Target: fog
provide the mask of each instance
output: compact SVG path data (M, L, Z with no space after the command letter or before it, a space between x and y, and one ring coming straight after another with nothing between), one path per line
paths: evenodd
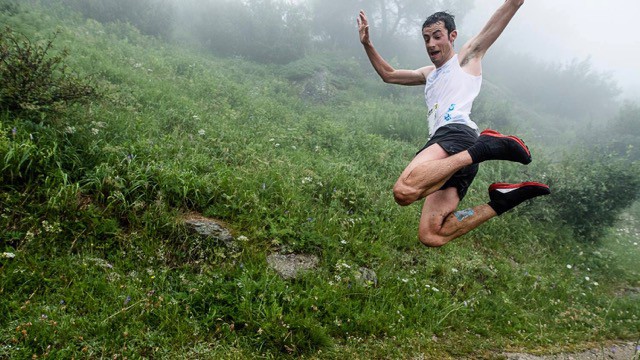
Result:
M640 38L634 28L640 14L640 1L630 0L612 0L608 1L594 0L527 0L495 46L529 54L533 57L550 62L566 62L576 58L581 60L589 57L596 71L610 73L622 89L624 98L640 98L640 67L637 62L640 55ZM460 33L477 33L496 8L501 4L503 0L475 0L475 7L461 20Z
M237 56L261 62L286 64L312 54L317 50L363 59L363 54L358 39L356 20L358 10L364 9L369 16L371 27L371 38L384 57L400 67L423 66L428 60L420 35L420 25L426 16L438 10L448 10L456 14L461 42L478 32L504 0L139 0L131 2L124 0L97 1L57 0L40 0L53 3L65 2L99 21L117 21L130 22L140 28L143 33L180 41L192 39L219 56ZM510 66L508 52L513 52L554 65L589 59L592 71L610 75L623 91L622 98L640 99L640 75L636 59L640 53L640 39L632 29L640 10L640 0L527 0L487 56L487 65L499 58L501 67ZM513 67L526 66L514 60Z

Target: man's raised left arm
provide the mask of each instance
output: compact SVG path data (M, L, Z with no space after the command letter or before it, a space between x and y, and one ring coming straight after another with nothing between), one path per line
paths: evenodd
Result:
M460 63L462 67L476 63L479 71L480 62L489 48L498 38L519 9L524 4L524 0L506 0L496 11L479 33L479 34L469 40L462 48L459 53Z

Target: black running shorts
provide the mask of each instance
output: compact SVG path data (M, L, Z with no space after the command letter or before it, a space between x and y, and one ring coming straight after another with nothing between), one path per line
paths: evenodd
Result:
M430 138L426 144L416 155L428 147L434 144L439 144L449 155L453 155L468 149L475 143L479 135L478 131L468 126L460 124L451 124L443 126L436 130L435 134ZM460 200L462 200L466 194L468 189L476 175L479 167L478 164L473 164L463 168L454 174L440 189L445 189L454 186L457 190Z

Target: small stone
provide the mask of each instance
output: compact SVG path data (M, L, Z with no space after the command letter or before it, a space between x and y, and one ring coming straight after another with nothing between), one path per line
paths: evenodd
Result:
M360 267L358 271L359 271L359 279L362 283L364 285L370 285L377 286L378 282L377 276L375 272L375 271L372 270L364 267Z
M215 220L195 215L191 215L185 219L185 223L200 235L215 240L220 241L229 248L233 249L237 246L234 241L234 237L231 235L230 231L221 224Z
M295 279L300 272L315 269L319 261L315 255L293 254L284 255L282 254L273 254L268 256L267 257L267 264L273 269L284 279Z

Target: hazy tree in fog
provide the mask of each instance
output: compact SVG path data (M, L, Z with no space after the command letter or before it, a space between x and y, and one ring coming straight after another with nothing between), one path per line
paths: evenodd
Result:
M611 123L606 133L609 135L613 151L619 155L624 155L628 156L630 160L640 161L640 104L628 101L623 104L618 113Z
M327 48L334 50L338 48L348 49L353 44L356 14L363 5L364 0L309 0L311 5L311 14L313 26L313 31L316 41Z
M415 35L416 31L420 31L422 23L425 21L426 17L437 11L446 11L451 13L458 18L462 18L471 7L473 0L376 0L367 4L373 11L373 21L379 24L378 30L383 41L391 40L408 35Z
M310 22L308 18L306 8L300 4L294 4L284 0L198 0L180 2L183 24L196 41L216 54L226 56L240 56L255 61L267 63L286 63L303 57L310 44Z
M539 62L526 55L514 54L505 54L505 56L493 57L486 64L486 73L490 74L493 79L510 89L518 99L547 113L555 114L573 121L578 121L581 127L589 122L600 123L608 121L614 116L617 109L616 97L620 94L620 89L607 73L600 72L593 68L590 59L577 60L564 64Z
M142 34L157 36L164 38L169 38L172 33L174 21L173 14L176 12L171 0L137 0L133 1L129 0L43 0L44 3L57 4L61 3L70 7L80 12L86 17L105 23L118 22L130 23L140 30Z
M322 48L333 50L340 50L355 54L360 54L361 50L359 46L356 24L356 17L360 9L365 10L370 18L372 37L377 46L382 52L389 53L390 58L396 56L406 61L413 56L419 56L422 62L427 61L420 41L421 25L428 16L437 11L445 10L455 14L459 20L472 8L473 0L323 0L309 0L311 5L311 16L313 20L313 30L317 44Z

